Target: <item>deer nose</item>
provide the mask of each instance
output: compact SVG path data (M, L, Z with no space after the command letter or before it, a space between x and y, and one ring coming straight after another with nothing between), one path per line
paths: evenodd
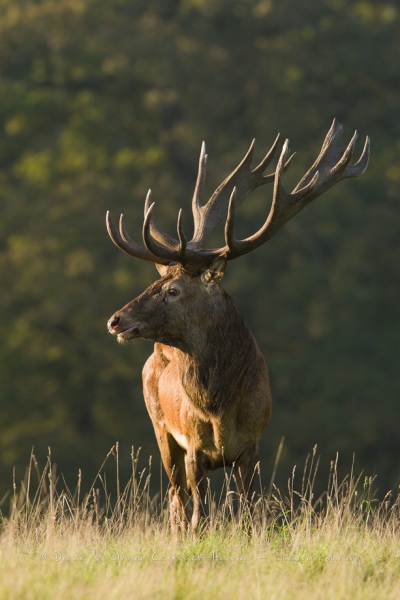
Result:
M121 318L117 315L113 315L109 320L107 324L107 326L109 330L113 330L116 329L116 328L120 322Z

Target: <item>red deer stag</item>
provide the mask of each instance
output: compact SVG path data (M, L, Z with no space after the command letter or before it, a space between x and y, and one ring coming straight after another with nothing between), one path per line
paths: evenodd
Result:
M135 257L155 263L161 277L140 295L114 314L108 322L108 329L120 342L140 338L155 341L154 351L143 368L143 386L145 402L153 424L163 463L170 481L170 520L174 530L184 529L190 519L193 532L197 531L202 516L206 487L207 471L226 466L233 467L239 493L248 498L258 458L259 439L271 415L271 395L267 367L254 338L236 309L230 296L219 287L227 262L252 251L263 244L290 219L312 201L340 180L362 174L367 167L369 156L369 138L357 163L350 165L357 137L357 131L346 148L340 145L342 127L335 119L315 162L291 193L285 191L282 178L294 155L289 157L288 139L283 145L275 172L263 175L279 147L280 134L257 168L251 169L254 141L242 161L217 189L205 205L200 202L205 182L207 158L203 143L192 205L195 233L188 243L183 230L180 210L177 222L177 239L161 231L154 222L150 190L146 198L143 231L144 248L138 245L128 235L121 215L118 233L107 212L107 227L109 235L118 248ZM242 241L234 237L235 209L256 187L273 182L273 200L267 219L256 233ZM225 220L225 246L206 250L206 241L218 223ZM191 518L187 503L191 497L192 503Z

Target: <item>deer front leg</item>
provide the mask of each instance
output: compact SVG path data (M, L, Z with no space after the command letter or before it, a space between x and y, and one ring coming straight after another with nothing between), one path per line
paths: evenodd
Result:
M207 489L207 472L204 466L202 454L200 452L192 451L189 449L185 458L186 471L188 486L191 492L193 504L193 509L191 521L191 528L194 535L198 533L199 527L206 514L205 509L205 500Z
M188 518L186 511L188 502L190 497L187 482L185 462L185 452L170 434L156 424L154 426L163 464L168 477L172 486L169 491L169 505L171 528L175 537L187 529Z

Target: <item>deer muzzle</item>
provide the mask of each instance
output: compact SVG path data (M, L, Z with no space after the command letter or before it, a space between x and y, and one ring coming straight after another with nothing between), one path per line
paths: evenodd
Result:
M127 321L121 313L116 313L108 320L107 325L108 331L112 334L117 336L118 341L125 341L136 338L140 336L141 328L139 323L132 324L127 322Z

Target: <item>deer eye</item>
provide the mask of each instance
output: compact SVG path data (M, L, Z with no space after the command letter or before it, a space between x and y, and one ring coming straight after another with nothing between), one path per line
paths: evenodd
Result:
M175 297L179 295L179 291L175 288L173 288L173 287L169 289L168 292L169 295Z

